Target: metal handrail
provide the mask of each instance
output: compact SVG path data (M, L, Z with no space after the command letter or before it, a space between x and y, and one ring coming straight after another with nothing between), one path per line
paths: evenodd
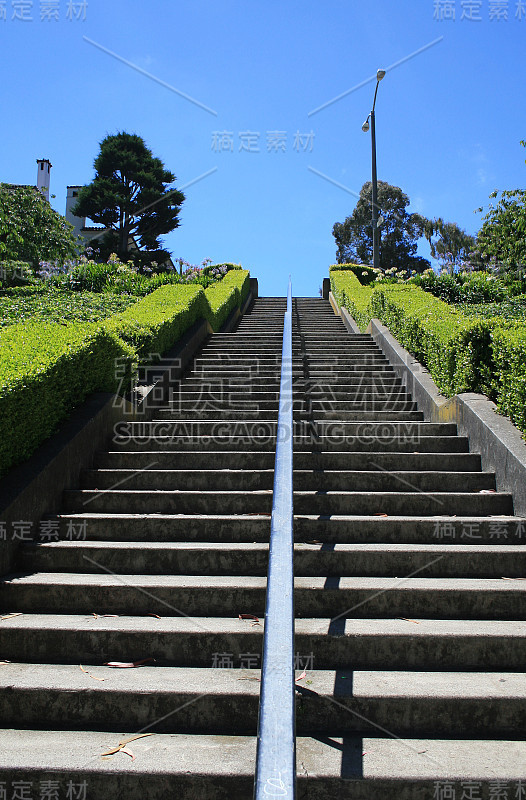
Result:
M267 800L278 797L293 800L296 796L295 688L294 683L293 512L293 409L292 386L292 297L291 280L289 275L286 311L284 321L281 374L269 559L261 681L256 770L254 792L254 800Z

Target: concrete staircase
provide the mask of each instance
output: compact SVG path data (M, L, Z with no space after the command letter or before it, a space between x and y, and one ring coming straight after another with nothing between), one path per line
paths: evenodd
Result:
M0 763L0 782L51 780L87 784L87 797L161 798L168 795L193 800L252 798L261 651L279 385L284 299L258 299L233 334L213 335L195 360L191 371L150 423L130 423L84 476L82 487L65 492L63 513L49 522L58 524L61 540L25 546L18 573L1 585L0 662ZM495 476L481 471L480 459L452 425L426 422L369 335L350 336L325 300L294 300L295 535L298 773L299 798L435 798L436 782L451 782L461 800L461 782L479 782L479 797L490 797L495 781L507 781L513 799L521 777L526 797L526 680L526 523L514 516L512 496L495 492ZM135 668L108 667L105 662L142 662Z

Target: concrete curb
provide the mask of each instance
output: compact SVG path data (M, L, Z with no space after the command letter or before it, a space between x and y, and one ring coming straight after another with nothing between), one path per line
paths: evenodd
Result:
M23 521L31 524L30 538L38 537L38 525L43 516L61 511L64 489L78 485L81 472L93 465L98 452L104 449L117 423L121 421L145 420L152 415L154 403L165 398L170 380L180 377L206 338L213 333L208 321L202 319L186 332L178 343L163 359L161 364L146 370L146 375L139 385L140 398L134 397L135 402L110 393L94 393L81 406L74 410L68 419L51 438L42 444L29 460L12 469L2 480L0 488L0 526L5 525L6 541L0 540L0 576L13 570L17 551L22 539L12 539L13 523ZM220 332L230 332L258 295L257 279L251 279L251 290L242 307L233 310Z
M469 437L470 450L481 455L483 471L495 471L498 491L512 492L514 500L514 513L526 517L526 446L520 432L508 418L499 414L494 403L484 395L473 393L463 393L448 399L441 394L429 373L418 361L406 351L378 319L373 319L367 329L387 357L405 386L424 413L426 419L432 422L456 422L460 434Z

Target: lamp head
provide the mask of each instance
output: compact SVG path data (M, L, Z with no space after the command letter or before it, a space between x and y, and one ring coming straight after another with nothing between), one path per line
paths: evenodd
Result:
M369 117L364 123L362 126L362 131L366 133L369 131L370 127L369 122Z
M386 74L386 70L382 69L379 69L377 72L377 81L379 82L384 78Z

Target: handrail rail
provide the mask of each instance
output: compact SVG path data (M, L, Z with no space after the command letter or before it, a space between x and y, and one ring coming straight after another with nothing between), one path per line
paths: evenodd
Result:
M296 796L295 689L294 684L293 512L293 409L292 386L292 297L291 280L289 275L286 311L284 321L281 373L269 558L261 682L256 769L254 792L254 800L269 800L272 796L293 800Z

